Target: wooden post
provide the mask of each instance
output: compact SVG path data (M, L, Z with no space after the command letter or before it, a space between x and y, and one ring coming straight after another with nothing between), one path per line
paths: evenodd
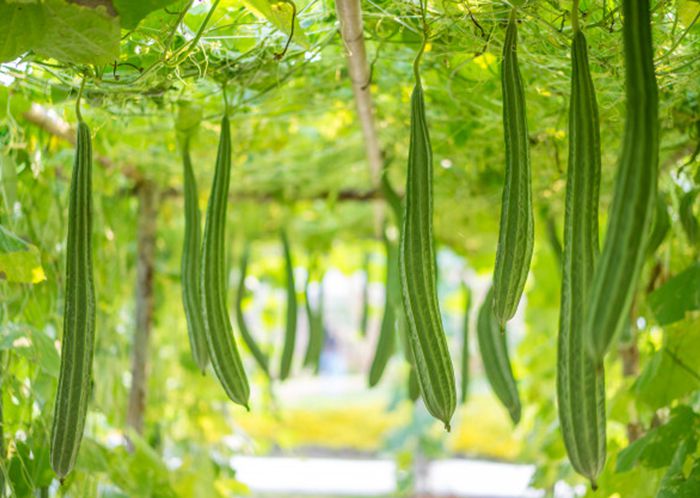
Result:
M132 428L139 434L143 434L143 424L145 409L148 372L149 339L153 323L154 301L153 283L155 268L155 246L158 206L158 194L154 183L148 180L138 183L137 190L138 199L137 242L137 276L135 298L135 326L132 353L131 384L126 422L128 426Z
M383 159L374 121L374 109L370 90L371 76L364 41L361 4L359 0L336 0L336 9L340 24L340 31L345 47L349 72L359 120L361 125L369 168L372 187L378 189L380 182L380 177L383 166ZM377 203L374 207L375 234L381 233L383 216L383 204Z

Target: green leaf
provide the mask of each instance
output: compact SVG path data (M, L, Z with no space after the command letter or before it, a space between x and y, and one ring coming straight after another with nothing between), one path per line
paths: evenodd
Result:
M36 283L45 280L45 274L41 262L39 250L35 246L28 244L11 232L0 225L0 280L6 280L10 282L27 283Z
M697 262L684 270L669 280L649 296L649 304L660 325L667 325L683 319L688 311L700 310L700 275L700 262Z
M47 22L44 7L38 4L10 3L5 0L0 0L0 62L6 62L15 59L35 46L43 37Z
M91 8L69 3L62 0L47 0L43 5L48 21L45 27L45 35L35 48L38 53L65 62L80 64L109 64L119 57L120 28L118 18L108 14L103 7Z
M266 19L281 31L289 36L291 34L292 16L294 10L293 3L289 0L275 1L277 0L243 0L243 3L258 16ZM310 44L305 34L302 30L297 17L294 20L294 32L293 41L305 48L309 48Z
M52 377L57 378L59 372L60 358L53 341L45 332L20 324L7 323L0 331L0 351L7 350L11 350L17 354L26 358L30 363L38 365L42 370Z
M621 451L617 459L616 472L627 472L639 464L652 469L662 468L671 465L676 455L676 448L687 442L689 448L695 446L700 428L700 416L689 407L685 405L680 405L672 411L670 420L666 424L653 429Z
M668 470L663 478L658 492L655 498L697 498L700 494L700 459L695 459L690 474L686 477L683 471L687 457L694 452L696 444L694 441L686 440L678 446Z
M120 16L122 28L127 29L132 29L136 27L142 19L152 12L163 8L176 2L178 0L114 0L114 7Z
M700 373L697 369L697 358L700 358L700 320L680 322L666 330L666 339L662 349L657 352L643 370L640 376L634 385L634 389L640 401L655 409L669 405L672 401L700 388Z
M651 441L647 434L633 442L626 448L619 453L616 463L616 472L627 472L633 469L641 458L644 456L646 449Z
M42 3L33 4L23 3L11 3L7 0L0 0L0 62L10 61L31 50L42 56L56 59L62 62L81 64L107 64L118 58L119 54L120 31L119 18L109 13L103 5L93 8L67 2L63 0L46 0Z

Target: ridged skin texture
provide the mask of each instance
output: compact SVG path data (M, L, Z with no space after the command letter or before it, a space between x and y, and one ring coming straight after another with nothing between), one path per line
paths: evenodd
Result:
M297 313L297 307L296 290L294 278L294 268L290 245L286 232L282 230L281 235L283 247L285 263L285 270L287 281L287 311L285 335L279 376L280 380L285 380L289 375L291 370L293 355L295 349L296 339Z
M95 323L95 295L93 279L92 246L92 155L90 131L87 125L81 121L78 126L75 156L70 191L67 244L66 249L66 280L63 329L60 370L51 437L50 459L52 468L61 480L73 469L80 448L91 389L91 374L94 349Z
M215 173L208 204L201 254L201 289L205 328L209 354L216 375L230 399L248 409L249 383L234 339L226 302L226 287L225 283L227 272L225 264L225 230L231 162L231 144L229 120L225 115L221 124L221 132L217 156Z
M422 396L428 411L444 423L447 431L456 405L456 392L454 372L441 320L436 287L436 265L432 227L433 202L432 197L432 152L425 115L423 92L418 74L411 99L411 129L405 205L401 234L399 260L402 294L408 329L409 344L412 351Z
M201 233L201 215L198 205L198 197L196 180L193 171L189 150L189 137L183 145L184 208L185 217L184 239L181 264L181 281L183 302L187 323L190 346L193 358L201 372L205 372L209 360L206 339L200 289L200 255Z
M250 252L250 247L246 244L241 258L240 267L240 274L237 291L236 302L236 316L237 324L243 340L256 362L268 377L270 376L268 356L263 352L252 335L246 323L242 305L245 292L245 282Z
M602 365L603 359L613 339L627 319L630 307L646 252L647 243L655 209L657 188L659 141L658 108L658 91L654 72L649 0L623 0L623 30L626 78L626 125L604 246L596 268L586 312L587 348L596 365Z
M462 340L461 363L460 399L463 404L466 400L468 395L469 377L469 360L470 356L469 343L469 326L471 299L471 290L464 284L463 289L465 302L464 303L464 314L462 328Z
M501 77L503 97L503 115L506 163L505 172L505 184L503 192L499 236L494 273L494 312L501 329L513 317L517 309L529 271L534 242L534 221L531 194L531 179L527 119L523 85L518 65L517 52L517 23L513 9L507 28L503 50Z
M501 330L493 312L493 289L491 289L479 311L477 319L477 334L480 353L487 378L494 392L508 411L514 425L519 422L521 415L521 406L516 382L513 375L508 354L505 334Z
M398 315L397 311L400 289L398 270L398 249L395 242L391 242L385 235L384 241L386 253L385 308L374 356L370 368L368 382L370 387L375 386L380 380L387 364L396 349L396 327Z
M303 365L311 367L314 373L318 373L320 366L320 361L325 339L325 334L323 318L324 292L322 278L319 283L319 290L318 301L316 310L311 306L309 292L309 281L307 280L305 288L305 303L307 318L309 325L309 339Z
M558 344L557 383L558 410L561 429L569 458L575 470L589 479L593 484L604 466L606 451L604 371L597 368L585 350L585 336L590 332L584 328L585 308L599 250L598 241L598 204L601 166L598 108L588 63L586 40L581 31L575 31L572 47L572 79L569 121L569 158L567 178L560 317Z

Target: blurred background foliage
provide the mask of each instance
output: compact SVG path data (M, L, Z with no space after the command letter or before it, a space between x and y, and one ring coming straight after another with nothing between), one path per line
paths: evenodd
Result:
M409 475L415 459L463 455L537 464L533 485L550 493L558 480L582 484L567 462L556 416L555 375L560 277L553 235L562 231L567 149L571 1L527 1L521 9L520 62L526 89L537 222L535 252L525 298L510 333L512 360L524 403L524 419L515 430L489 390L474 346L470 398L457 412L453 432L446 435L420 405L406 401L406 364L397 353L378 388L369 391L365 385L383 306L384 252L376 227L384 202L371 183L333 1L297 0L291 44L292 3L269 0L174 1L0 2L0 167L2 186L0 209L0 348L2 395L2 484L12 496L25 497L49 488L60 496L209 497L247 494L229 461L235 454L390 454ZM628 328L610 359L607 376L609 457L597 497L700 497L700 237L697 232L700 123L700 3L694 0L652 1L656 65L661 98L661 192L671 227L648 258ZM439 252L441 307L455 362L459 360L463 280L474 290L473 311L481 304L494 262L503 171L503 156L499 64L508 5L498 0L429 1L427 15L431 36L422 66L435 163L434 229ZM341 362L313 377L296 358L294 380L270 384L241 344L253 391L251 413L231 404L211 373L201 376L189 353L179 280L183 228L182 171L177 129L195 133L191 150L203 209L212 177L225 89L234 139L227 254L231 311L240 255L246 242L253 243L245 306L250 328L277 365L284 325L284 269L278 230L286 227L293 245L299 301L312 259L322 270L326 300L324 320ZM94 386L85 437L77 469L59 489L48 464L48 435L59 364L67 206L72 147L30 118L37 105L54 121L75 124L74 99L84 78L82 113L94 136L94 248L98 307ZM392 183L402 192L407 154L412 60L423 34L417 1L362 1L378 136ZM603 161L601 224L604 228L625 114L619 1L580 0L601 114ZM145 430L141 436L126 429L136 286L138 187L148 181L158 189L154 325L150 340ZM370 334L360 336L361 295L367 280L370 298ZM300 312L300 356L307 322ZM372 255L367 275L362 268L366 254Z

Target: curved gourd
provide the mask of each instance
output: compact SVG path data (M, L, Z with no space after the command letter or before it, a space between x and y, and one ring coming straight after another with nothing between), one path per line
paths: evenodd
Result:
M602 252L596 267L586 311L587 348L596 365L602 365L603 359L614 337L621 329L628 315L646 253L647 244L656 204L659 148L658 93L654 69L649 0L623 0L623 33L626 80L626 123L607 230Z
M464 302L464 313L462 327L462 339L461 362L461 372L460 395L460 399L463 404L466 401L468 393L469 379L469 361L470 357L469 342L469 327L471 300L471 291L466 284L463 286Z
M369 386L373 387L379 382L388 363L396 348L397 303L400 286L398 272L398 248L384 235L386 255L385 305L380 331L369 373Z
M305 303L307 318L309 325L309 339L303 365L311 367L315 374L319 372L321 356L323 349L325 338L323 315L324 298L323 279L321 278L319 282L319 288L317 308L314 310L311 305L309 293L309 276L305 286Z
M297 310L296 287L295 287L293 262L290 245L286 232L283 230L281 233L284 255L287 286L287 304L286 321L284 342L280 370L280 380L285 380L289 375L291 370L293 355L296 343Z
M270 377L268 356L261 349L250 331L246 322L243 310L243 301L245 293L245 282L250 254L250 246L246 243L241 257L240 270L236 299L236 318L238 327L243 341L258 365L268 377Z
M513 375L508 353L505 335L502 331L493 313L493 289L491 289L479 311L477 319L477 335L480 353L484 369L488 380L495 394L508 411L514 424L519 422L521 415L521 405L516 381Z
M201 372L204 373L209 361L205 332L200 289L200 253L201 231L201 215L198 205L197 185L192 166L189 150L189 137L187 137L183 145L184 208L185 214L185 220L184 239L181 263L181 274L182 296L186 318L191 352L194 360Z
M606 430L604 371L596 368L585 348L585 338L590 332L585 326L585 304L588 298L598 253L598 204L601 169L601 158L598 110L594 87L590 74L585 35L576 28L572 46L572 78L569 117L569 151L562 265L561 305L558 342L557 383L558 415L567 453L575 470L589 479L593 484L602 470L606 456Z
M414 62L415 84L411 99L411 129L405 203L400 242L399 262L402 294L407 325L409 343L413 356L422 397L429 412L444 423L446 429L450 430L450 421L456 407L456 392L454 372L441 319L436 286L436 263L432 227L433 196L432 179L433 170L431 145L425 114L423 90L418 69L423 48Z
M517 57L517 20L513 9L508 23L503 50L501 77L503 97L503 116L506 164L505 171L505 183L502 199L499 234L493 282L493 302L495 315L501 328L514 316L521 298L529 270L534 244L534 221L531 194L531 180L528 131L524 90Z
M225 280L227 273L224 256L226 215L230 179L231 151L230 127L228 117L224 116L221 123L221 131L214 176L209 199L202 242L201 259L201 291L205 328L209 354L216 375L229 398L236 403L248 408L249 384L234 338L226 303L226 291Z

